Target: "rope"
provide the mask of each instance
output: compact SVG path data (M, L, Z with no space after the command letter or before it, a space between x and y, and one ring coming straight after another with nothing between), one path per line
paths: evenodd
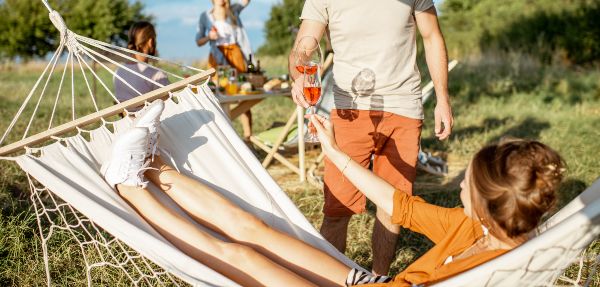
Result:
M47 281L51 285L50 263L49 254L53 251L49 243L53 236L58 237L66 236L71 243L76 244L83 259L83 263L85 268L88 286L92 286L95 277L92 269L107 266L115 269L134 286L181 286L186 284L169 272L153 264L146 258L135 251L118 239L102 231L94 222L82 215L69 204L64 202L58 198L47 188L40 185L27 173L30 188L32 192L30 198L33 204L42 244Z
M46 0L41 0L42 2L49 11L50 12L54 11L53 10L49 5Z
M46 81L41 93L38 101L34 110L32 117L31 117L23 136L22 139L25 139L31 126L34 117L39 107L41 101L45 93L48 84L54 71L57 64L58 60L59 57L56 57L54 63ZM61 43L59 50L58 55L60 55L64 49L64 43Z
M19 109L5 132L3 136L0 140L0 145L2 144L14 126L16 122L29 102L35 92L41 81L45 76L49 68L53 66L53 62L59 54L59 49L57 49L40 76L34 85L32 89Z
M95 47L108 52L112 53L128 60L133 61L137 63L142 64L146 66L160 71L166 74L168 74L178 79L183 79L183 77L155 66L151 65L148 63L141 61L137 59L107 48L101 45L94 44L87 40L89 38L87 38L79 36L76 38L81 42L88 44L91 46Z
M74 69L73 58L72 56L70 60L71 70L71 83L72 109L72 120L74 121L76 117L75 114L75 94L74 75ZM74 53L73 50L70 54L70 55Z
M139 95L143 94L140 92L132 86L120 76L109 68L104 64L96 59L93 55L92 55L87 51L91 51L90 49L84 46L82 46L83 48L83 52L94 61L98 63L116 78L120 80L127 86L130 88ZM119 100L115 98L116 101L120 103L120 101ZM102 81L99 77L98 79L102 82Z
M94 43L94 44L111 48L125 52L146 57L157 61L162 62L189 69L199 72L201 72L204 70L196 68L192 66L184 65L178 63L154 56L142 53L137 51L131 50L118 46L107 43L93 39L81 36L82 35L76 35L77 39L83 42L89 42L88 44Z
M76 54L77 59L80 69L85 81L87 87L91 98L95 109L97 111L99 111L95 98L92 91L88 80L85 72L82 65L80 57Z
M61 94L62 88L62 86L68 65L67 65L69 60L71 57L72 53L69 53L67 59L60 82L54 104L49 123L48 128L49 130L52 126L52 124L57 106ZM33 114L29 124L31 124L31 121L35 115L35 110Z
M112 91L108 88L99 76L95 73L94 69L90 67L88 63L85 61L83 61L82 57L78 54L76 54L76 55L80 61L81 61L85 64L88 69L100 83L105 89L113 99L116 102L120 102L116 97Z
M131 69L122 64L115 61L93 50L86 46L82 45L80 45L83 49L92 53L113 64L118 66L118 67L128 71L133 74L154 84L160 87L164 87L164 85L157 82L150 78L146 77L146 76Z
M61 15L56 11L52 10L49 14L49 17L53 25L56 27L60 34L61 42L62 43L66 42L67 32L68 30L64 21Z

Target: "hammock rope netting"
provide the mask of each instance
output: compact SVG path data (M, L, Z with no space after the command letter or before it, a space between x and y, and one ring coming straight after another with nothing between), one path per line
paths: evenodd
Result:
M105 284L107 276L138 286L238 286L230 280L195 261L171 245L138 216L103 180L98 172L114 136L131 124L129 116L111 122L107 117L118 113L131 114L130 110L150 99L167 97L161 132L161 146L171 151L174 164L187 175L209 183L231 200L273 226L322 249L352 267L359 267L324 240L277 185L235 133L207 84L212 73L78 35L67 28L61 16L42 0L48 9L51 21L60 32L60 44L0 139L1 159L16 161L28 176L31 193L30 197L38 224L48 285L61 281L61 265L51 260L67 252L76 252L83 267L80 282L90 286ZM552 286L557 285L600 286L597 270L600 259L597 239L600 232L600 180L581 195L551 218L540 230L540 234L520 247L492 261L437 284L443 286ZM95 68L96 64L112 78L120 80L140 96L120 104L111 87ZM166 86L123 65L123 61L133 62L155 69L180 82ZM116 73L118 67L160 88L154 93L143 94ZM90 119L78 116L77 108L82 96L76 95L75 86L85 86L95 116ZM57 125L55 114L69 101L69 123ZM58 81L58 90L49 105L42 104L50 84ZM23 137L15 143L2 146L15 127L23 130ZM48 123L40 124L36 121L49 117L37 115L44 106L52 107L46 114L50 114ZM199 73L187 79L166 66ZM108 99L98 99L93 82L99 83ZM156 61L150 64L137 60L134 55L142 55ZM48 127L41 133L28 137L34 127ZM68 89L70 83L71 101L60 98ZM85 125L96 122L101 124L94 129L84 130ZM29 119L20 119L24 111L32 111ZM19 151L26 151L21 155L10 157L6 156ZM64 136L70 130L76 131L76 135ZM208 168L206 162L214 163Z

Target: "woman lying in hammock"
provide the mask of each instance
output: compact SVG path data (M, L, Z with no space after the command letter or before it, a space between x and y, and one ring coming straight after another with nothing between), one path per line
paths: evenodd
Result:
M516 140L486 147L477 152L468 167L461 188L460 198L464 208L443 208L426 203L419 197L406 195L355 162L337 148L332 127L327 120L314 116L310 120L315 126L324 151L349 180L380 208L393 215L395 223L425 235L434 242L435 246L393 279L383 276L375 276L350 268L327 254L284 233L271 228L251 214L243 210L204 184L184 176L168 165L158 155L152 156L158 135L159 117L165 105L159 99L141 111L132 129L122 133L114 143L110 160L103 166L102 173L107 181L159 232L173 244L192 257L243 286L346 286L376 283L369 286L405 286L434 283L483 263L512 249L526 241L539 224L541 217L554 205L556 189L562 179L563 161L555 151L536 141ZM146 188L145 177L174 200L193 220L221 234L232 242L224 242L199 229L190 221L162 204Z

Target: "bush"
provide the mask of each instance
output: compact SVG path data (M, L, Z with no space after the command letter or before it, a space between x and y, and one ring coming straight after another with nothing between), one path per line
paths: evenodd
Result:
M550 63L556 60L564 63L585 64L600 60L600 5L598 1L582 0L561 1L545 0L506 0L500 5L495 0L445 0L442 5L441 20L451 54L455 57L467 56L489 50L516 51L527 53L535 56L544 63Z

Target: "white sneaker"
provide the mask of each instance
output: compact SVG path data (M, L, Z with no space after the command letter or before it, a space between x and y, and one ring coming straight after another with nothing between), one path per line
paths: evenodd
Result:
M157 146L158 142L158 131L160 124L160 116L163 111L165 106L162 100L158 99L153 102L136 113L136 118L133 125L135 127L147 128L149 132L149 140L147 149L146 153L146 157L154 156L158 154Z
M145 187L146 183L144 180L143 174L150 162L145 160L149 135L148 128L132 128L122 134L114 141L110 157L108 161L104 163L101 169L101 173L109 184L114 188L117 184L121 184L131 186L140 186Z

